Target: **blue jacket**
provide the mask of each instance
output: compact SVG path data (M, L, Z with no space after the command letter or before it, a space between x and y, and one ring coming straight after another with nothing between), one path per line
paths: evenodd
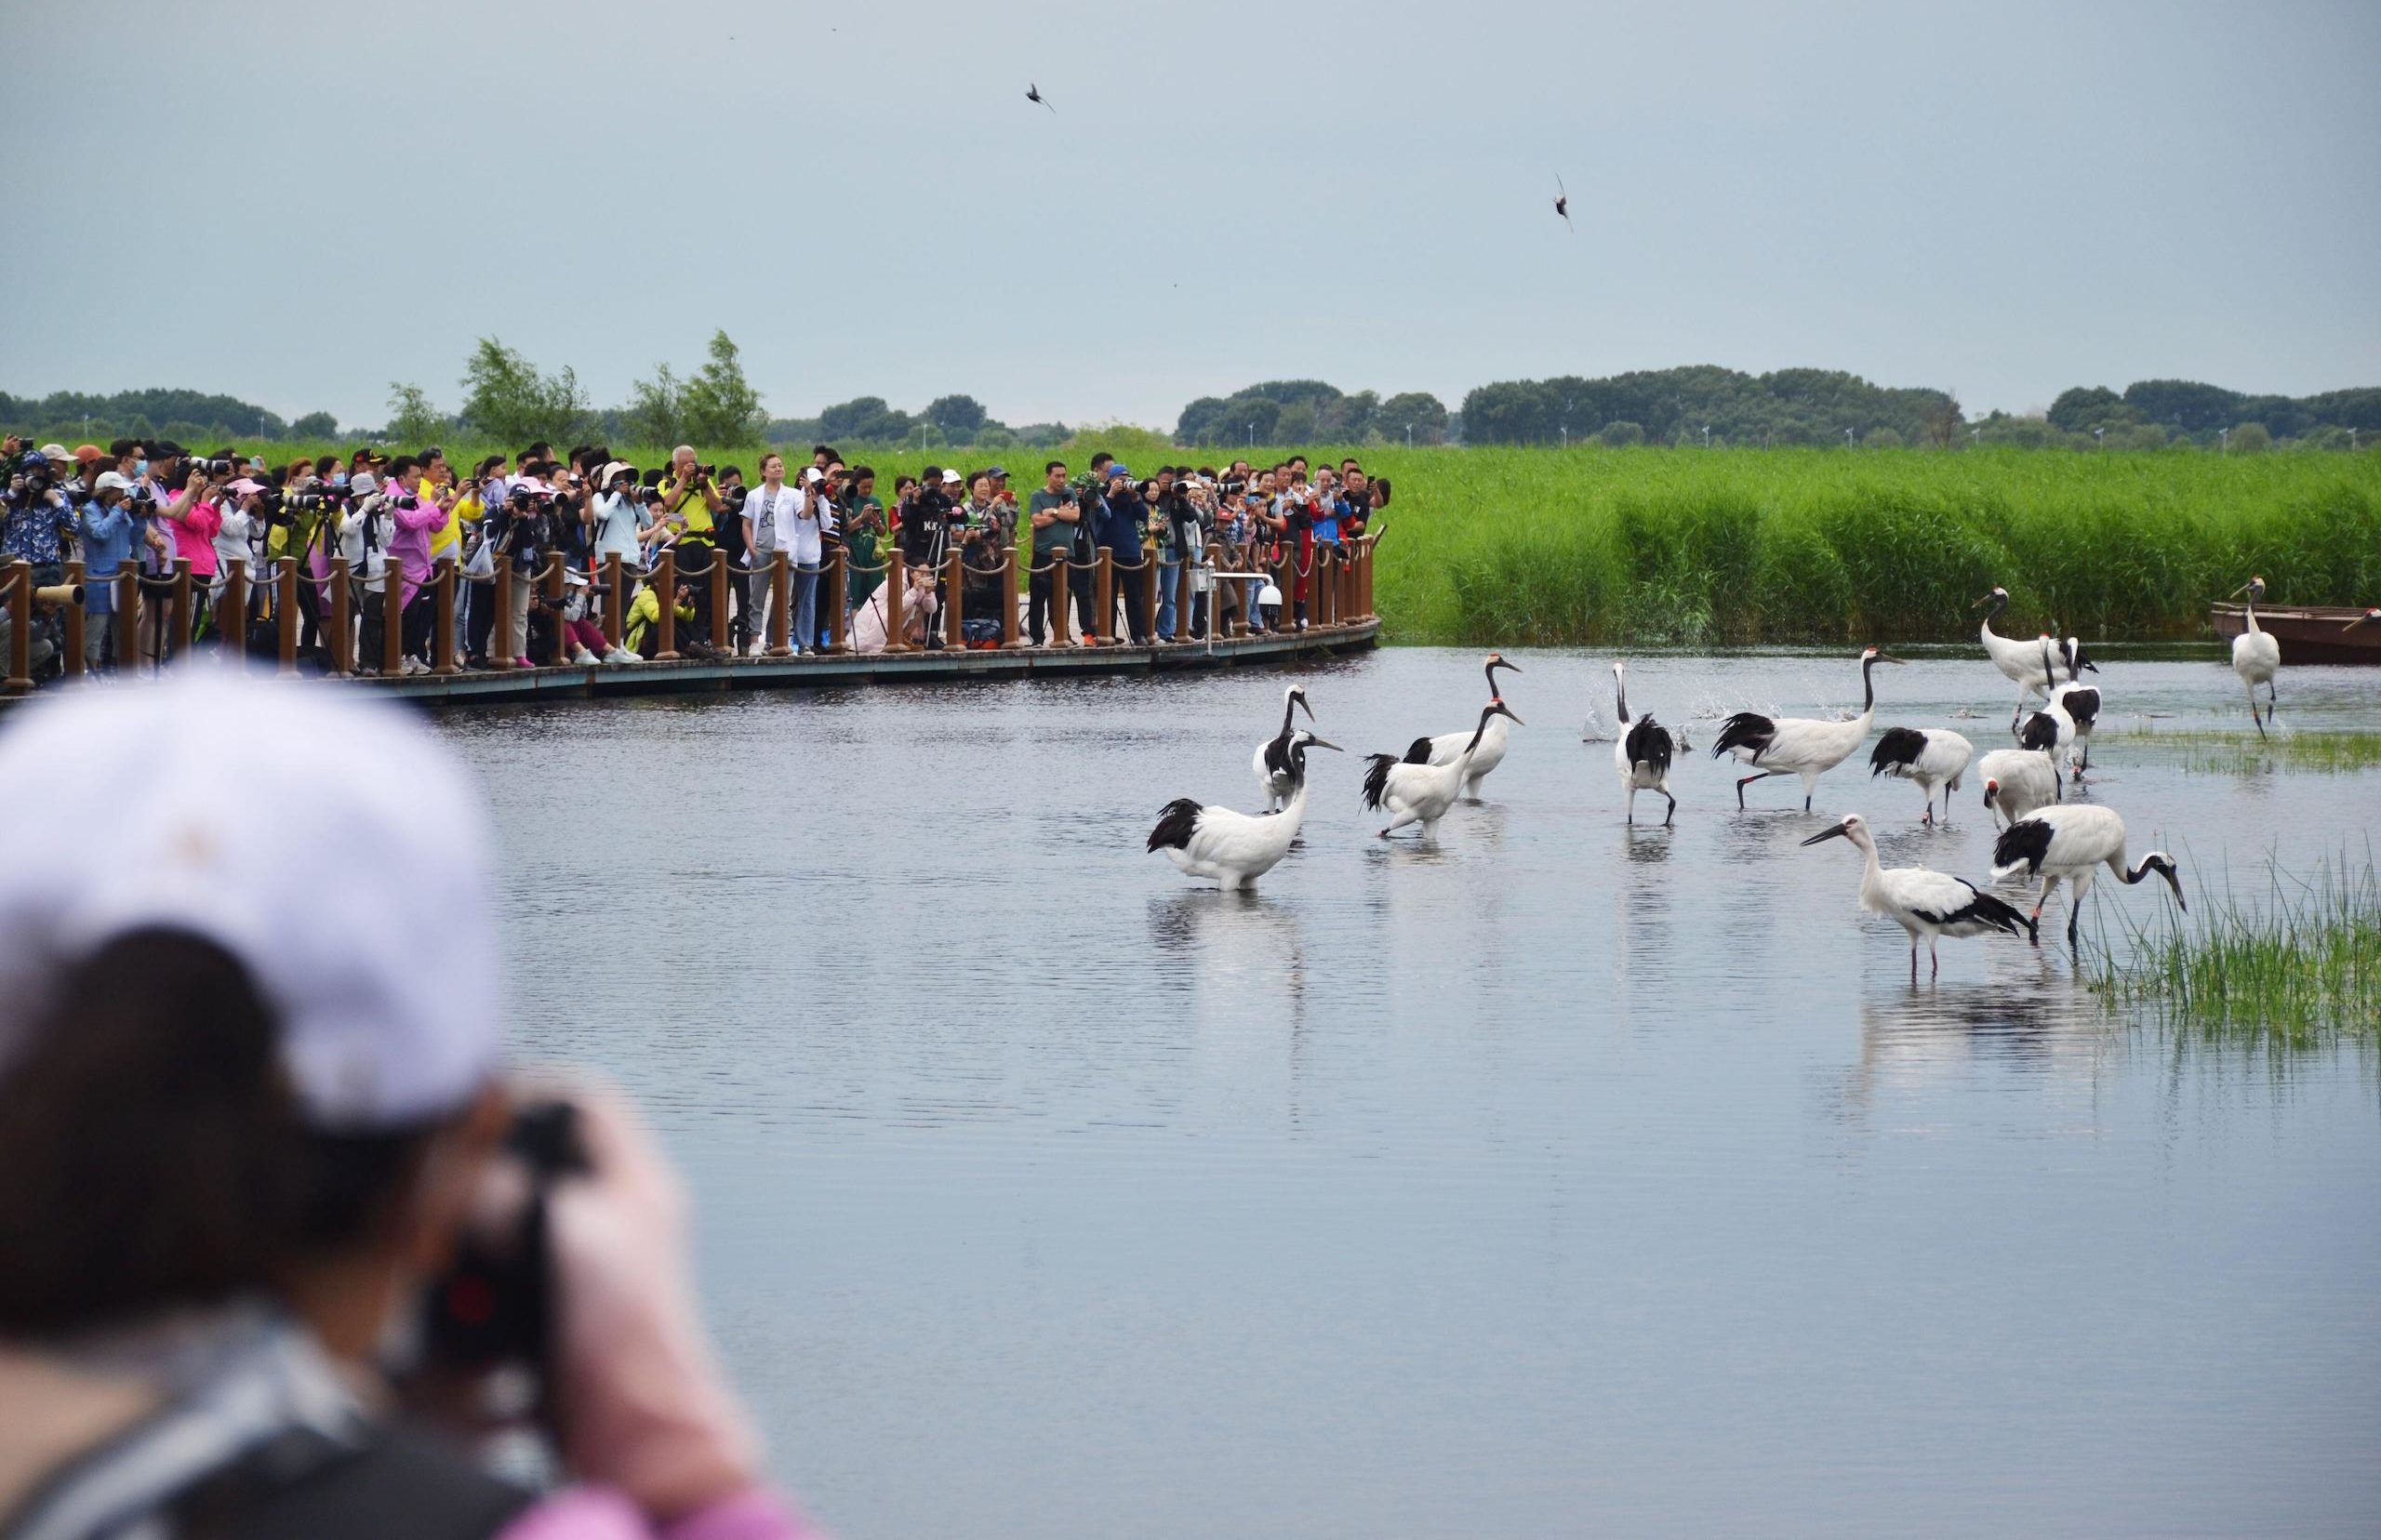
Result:
M130 559L138 524L130 506L123 501L111 511L94 499L82 504L76 518L86 568L85 608L91 615L113 615L115 589L111 579L122 564Z
M1117 559L1137 564L1141 560L1142 539L1146 504L1128 483L1124 491L1103 498L1096 523L1095 536L1098 546L1117 553Z

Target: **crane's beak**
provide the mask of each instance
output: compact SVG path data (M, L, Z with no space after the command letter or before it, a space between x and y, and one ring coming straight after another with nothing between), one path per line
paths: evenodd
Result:
M1492 669L1500 669L1517 672L1523 671L1520 667L1499 657L1488 666Z
M1499 699L1493 703L1491 710L1510 719L1518 724L1523 724L1523 720Z
M2381 622L2381 610L2369 611L2348 623L2342 630L2348 631L2364 624Z
M2244 583L2235 590L2227 598L2237 598L2247 591L2250 585Z
M1875 660L1897 665L1903 664L1907 661L1885 654L1881 651L1876 655Z
M2086 658L2080 663L2081 670L2096 673L2100 671L2095 663Z
M1831 839L1848 837L1848 826L1839 823L1801 842L1801 845L1807 847Z
M1995 806L1999 790L1997 779L1987 779L1983 789L1983 804L1989 808Z
M2177 871L2172 863L2168 862L2160 868L2161 874L2164 877L2173 890L2179 908L2188 913L2188 905L2181 887Z
M1306 695L1302 691L1295 697L1298 706L1305 710L1309 717L1310 722L1316 720L1310 702Z
M1337 751L1343 751L1340 746L1316 737L1310 737L1306 747L1331 750Z
M1995 595L1989 593L1971 604L1971 611L1980 608L1992 602Z

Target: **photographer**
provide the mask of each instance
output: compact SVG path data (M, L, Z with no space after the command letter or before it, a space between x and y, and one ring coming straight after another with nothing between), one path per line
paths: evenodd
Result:
M125 660L116 657L115 616L119 572L131 559L139 524L128 498L132 485L122 473L108 470L97 475L93 496L76 511L76 525L86 567L85 664L88 670L122 666Z
M412 457L400 457L391 467L395 485L390 502L396 531L389 541L388 555L403 564L404 578L398 604L405 672L410 674L429 671L431 637L435 619L435 592L428 584L432 559L433 538L451 524L449 512L425 493L422 465Z
M1066 462L1055 459L1046 462L1044 485L1028 498L1027 520L1031 533L1031 568L1052 568L1031 572L1029 582L1028 626L1030 640L1037 647L1046 644L1045 625L1052 604L1056 573L1053 564L1060 556L1070 556L1082 513L1078 498L1068 486ZM1056 602L1063 605L1065 598L1060 595Z
M836 528L847 556L846 614L869 597L884 580L882 572L867 570L879 564L879 548L886 530L885 511L875 493L876 473L871 466L854 466L838 502Z
M1097 546L1110 551L1115 578L1111 603L1124 606L1125 617L1124 631L1135 644L1146 644L1149 640L1142 614L1142 595L1149 574L1143 565L1148 507L1124 464L1112 461L1107 468L1106 490L1097 518ZM1119 635L1111 608L1108 635L1112 639Z
M54 814L20 830L0 883L0 1508L17 1534L494 1536L501 1540L791 1540L805 1526L760 1484L760 1449L702 1330L688 1268L685 1198L658 1148L619 1097L592 1085L512 1082L501 1072L500 975L489 821L464 771L429 732L388 705L216 674L189 674L148 691L80 693L0 735L0 797ZM548 1446L564 1486L541 1495L487 1474L466 1452L486 1425L492 1367L528 1389L520 1432ZM226 820L219 797L228 784L272 815ZM459 1255L520 1259L510 1268L439 1275ZM437 936L435 968L396 938ZM472 1338L457 1319L512 1327ZM463 1317L465 1296L490 1299L488 1313Z
M520 669L536 667L528 654L528 617L533 591L557 540L559 526L551 492L533 475L513 478L502 505L492 510L486 517L494 561L511 563L510 613L499 618L505 628L499 656Z
M682 445L673 451L670 473L659 485L658 518L673 532L678 564L694 584L697 618L694 633L685 650L698 657L715 655L710 644L711 605L708 564L715 552L715 518L728 507L713 482L714 467L698 464L693 447Z

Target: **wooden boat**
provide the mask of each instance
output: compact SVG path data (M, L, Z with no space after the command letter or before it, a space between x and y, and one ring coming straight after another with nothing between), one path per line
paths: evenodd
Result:
M2259 629L2277 638L2284 665L2324 664L2381 665L2381 622L2348 628L2366 613L2360 607L2258 605L2256 613ZM2216 635L2228 642L2244 632L2243 607L2236 603L2212 604L2209 618Z

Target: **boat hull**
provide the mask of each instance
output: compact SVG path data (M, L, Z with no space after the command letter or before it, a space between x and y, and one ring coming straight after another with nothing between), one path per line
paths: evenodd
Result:
M2284 665L2324 664L2381 665L2381 623L2346 629L2365 612L2359 607L2260 607L2256 610L2259 629L2276 637ZM2213 604L2209 619L2217 635L2228 642L2245 631L2242 608L2235 604Z

